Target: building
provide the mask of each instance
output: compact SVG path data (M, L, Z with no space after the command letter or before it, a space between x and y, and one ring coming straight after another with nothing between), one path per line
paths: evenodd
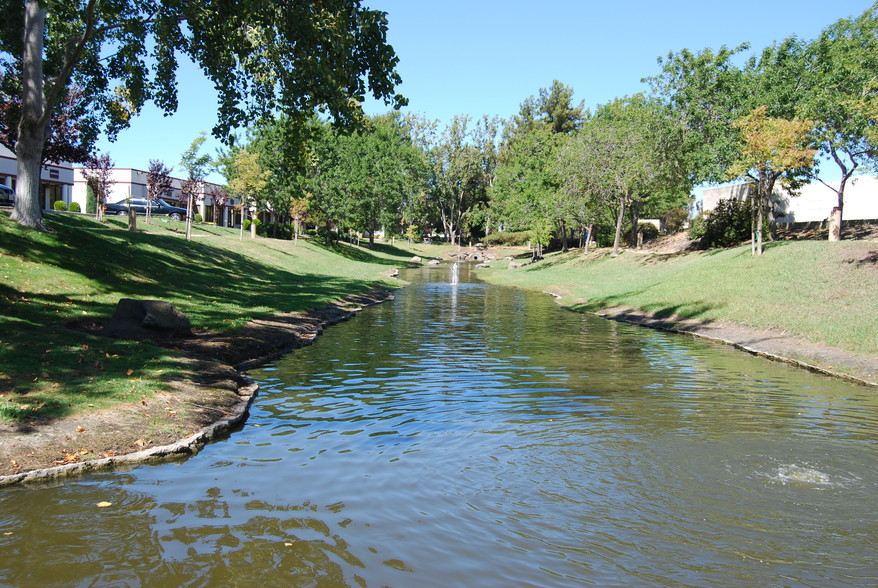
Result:
M119 202L131 198L148 198L147 179L147 171L130 168L113 168L111 172L112 184L110 193L107 198L107 202ZM228 202L222 211L218 210L211 196L213 190L222 186L206 181L202 186L196 201L196 213L200 214L205 222L210 222L222 226L234 226L240 223L240 211L235 210L236 200ZM73 167L75 178L72 193L72 199L80 204L82 211L86 210L87 184L82 167ZM183 179L171 177L173 189L170 193L161 197L169 203L186 208L187 203L182 193Z
M789 224L823 222L828 220L833 208L838 205L838 198L835 191L822 183L814 183L804 186L796 196L777 185L771 198L778 224ZM845 221L878 220L878 176L858 175L848 180L845 188L843 217ZM750 187L746 184L734 185L704 190L702 200L703 212L709 212L715 208L718 201L732 199L743 200L749 196Z
M47 163L42 167L40 188L41 208L51 210L56 201L70 202L74 183L74 167L68 163ZM0 183L15 189L17 182L17 160L14 153L5 147L0 145Z

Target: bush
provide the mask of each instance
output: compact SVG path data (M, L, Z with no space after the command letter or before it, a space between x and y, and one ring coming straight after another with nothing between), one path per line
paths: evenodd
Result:
M97 214L97 200L96 195L94 191L91 186L87 186L86 207L86 212L89 214Z
M728 200L719 200L715 208L703 216L704 228L700 240L700 245L705 248L718 247L731 247L750 238L751 234L751 219L750 202L733 199ZM693 232L696 223L693 221L693 226L690 230L690 238L694 239Z
M517 232L497 232L484 236L483 243L489 246L525 246L533 240L533 234L529 231L521 231Z
M638 232L643 233L643 240L646 241L656 238L660 236L660 231L654 224L650 223L638 223Z
M248 231L250 228L252 221L249 219L245 219L242 224L242 227L244 231Z
M688 233L690 239L695 240L699 239L704 236L706 229L706 218L704 215L700 215L691 221L690 226Z
M194 217L194 222L199 224L203 222L203 218L201 214L200 213L196 213Z
M74 201L69 204L68 209L69 212L80 213L81 211L81 207L79 203L75 201Z
M53 209L56 211L66 211L68 210L67 205L64 201L55 201L53 204Z

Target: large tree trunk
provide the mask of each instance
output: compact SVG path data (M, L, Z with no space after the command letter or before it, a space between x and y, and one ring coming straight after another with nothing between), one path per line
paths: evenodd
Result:
M638 243L639 220L640 214L641 203L639 200L635 200L630 208L632 225L630 233L629 244L632 247L637 247Z
M24 23L22 77L23 86L22 111L18 129L18 140L16 146L17 168L17 179L15 207L11 218L22 225L42 230L50 230L43 220L40 198L40 178L43 150L48 122L47 109L43 83L42 55L43 51L43 36L45 25L45 11L36 0L26 2Z
M566 253L569 249L568 244L568 232L566 223L563 219L560 222L560 228L562 236L562 252Z
M618 249L620 241L625 211L625 197L620 197L619 213L617 218L614 241L612 256L615 257L618 255Z

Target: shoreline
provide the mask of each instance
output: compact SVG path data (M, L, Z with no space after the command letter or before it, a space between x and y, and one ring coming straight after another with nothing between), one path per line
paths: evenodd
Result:
M864 386L878 387L878 357L860 354L808 341L777 330L759 329L727 321L701 321L679 318L659 318L647 312L627 307L610 308L599 311L580 311L563 304L556 294L545 292L555 298L560 307L571 312L593 314L599 317L653 329L696 337L731 346L750 354L789 364L804 369Z
M53 480L194 455L207 443L226 437L248 417L250 407L258 392L258 384L241 372L269 362L293 350L313 343L326 327L348 320L365 308L392 299L394 295L387 288L374 288L305 312L277 315L253 321L237 332L217 334L199 334L189 339L166 342L169 346L180 348L180 361L187 365L188 378L172 382L171 389L139 404L121 404L94 413L78 414L40 425L19 423L0 426L0 468L18 470L0 475L0 487ZM149 431L163 428L153 443Z

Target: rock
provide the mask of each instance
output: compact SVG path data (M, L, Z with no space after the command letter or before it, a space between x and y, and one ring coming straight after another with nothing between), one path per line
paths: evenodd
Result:
M158 300L140 300L124 298L119 301L113 314L107 322L104 328L103 334L110 337L138 339L143 338L188 337L192 335L190 319L172 304Z
M514 259L514 258L510 256L507 256L502 259L505 261L513 261Z
M491 267L489 263L480 263L475 266L475 267L480 269L489 268Z
M428 264L433 265L438 265L442 262L439 260L435 259L431 259L428 263Z
M418 263L422 262L422 258L418 256L414 256L413 258L412 256L411 262Z
M508 269L515 269L521 267L523 264L518 263L514 262L510 262L508 265Z

